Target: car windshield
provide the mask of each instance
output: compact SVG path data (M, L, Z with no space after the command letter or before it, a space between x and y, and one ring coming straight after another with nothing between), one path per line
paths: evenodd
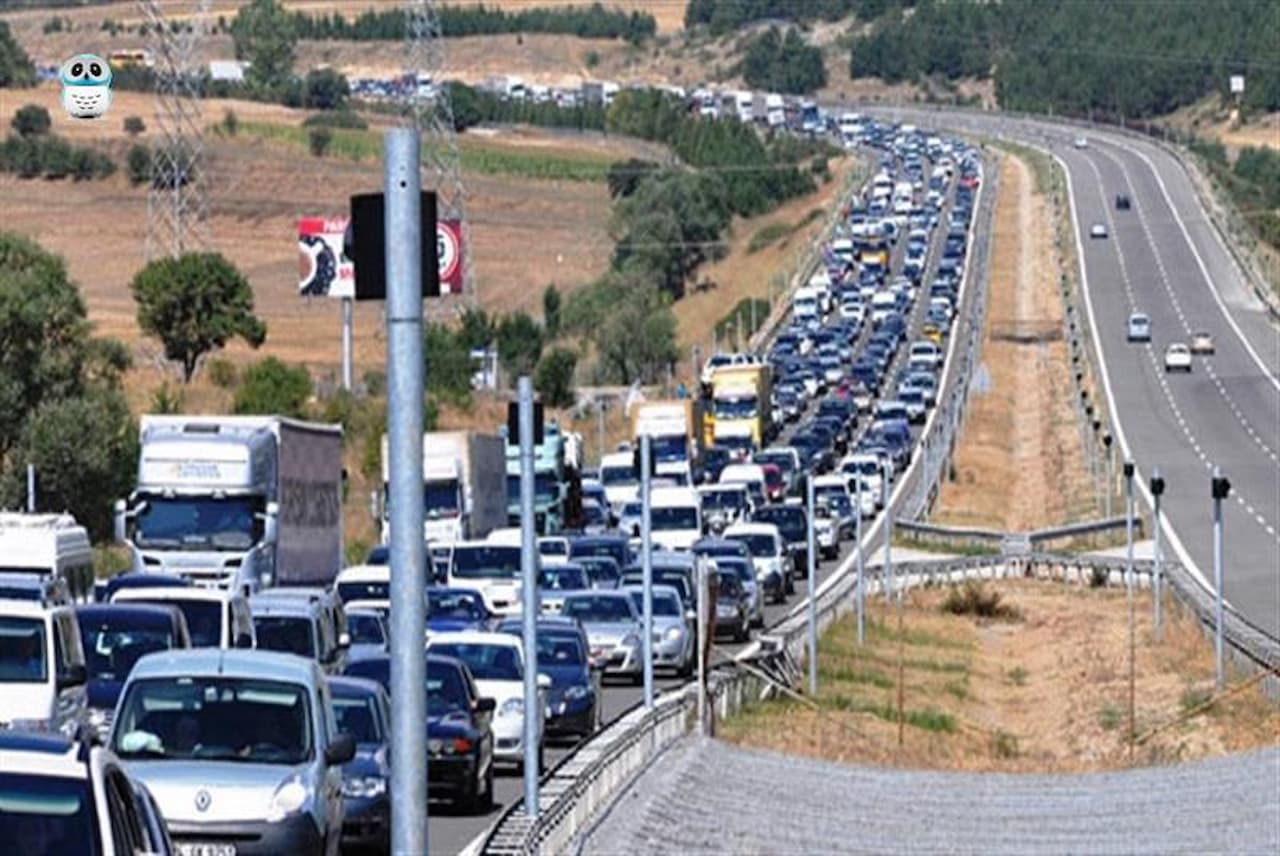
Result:
M765 558L774 557L777 552L776 540L772 534L741 534L725 534L727 538L745 543L753 558Z
M726 510L737 511L746 506L746 495L744 490L709 490L701 494L702 507L704 511L717 510Z
M688 438L684 435L667 435L665 436L655 436L651 438L651 451L657 463L662 463L676 461L683 461L688 459Z
M514 579L519 576L521 569L521 551L519 546L487 545L455 547L452 559L451 576L463 579Z
M638 484L634 469L630 466L608 466L601 469L601 480L605 486L625 486Z
M375 580L373 581L359 581L341 582L336 585L338 597L345 603L361 600L390 600L390 580Z
M577 561L586 569L592 588L598 588L611 587L615 586L620 576L620 571L616 562L609 557L601 556L597 557L583 557Z
M312 622L306 617L260 615L253 618L258 649L295 654L307 658L314 658L316 654L315 641L312 634Z
M222 639L222 621L223 605L220 601L198 600L175 600L156 601L156 602L177 606L184 614L191 640L192 647L220 647Z
M350 733L358 743L364 744L383 743L384 739L378 719L375 699L372 695L356 697L336 695L331 696L338 731Z
M756 396L746 396L730 398L715 398L714 403L714 415L716 419L750 419L756 417L758 413L758 402Z
M362 614L347 614L347 630L352 643L381 645L386 642L385 629L381 621L376 615Z
M689 506L682 506L678 507L667 507L651 508L650 512L651 522L651 528L656 531L687 530L699 529L698 512L696 508Z
M580 595L567 598L562 608L562 614L566 617L575 618L584 623L611 623L630 622L636 619L629 599L625 596Z
M804 509L784 506L782 507L767 507L756 512L752 518L753 522L771 523L777 526L779 530L792 539L803 537L806 531L806 522Z
M0 617L0 683L44 682L47 678L45 633L43 621L35 618Z
M205 497L167 497L147 495L136 518L135 542L139 547L158 549L202 548L229 550L245 550L258 541L260 528L255 515L262 507L262 499L251 497L232 497L220 499Z
M456 517L460 514L460 494L457 481L441 481L424 483L424 512L427 517L433 519Z
M717 573L717 585L718 595L723 595L731 598L735 598L741 596L743 592L740 580L734 571Z
M654 616L669 617L678 617L682 616L680 599L674 594L667 592L655 592L652 597L652 610ZM643 615L643 590L633 589L629 593L637 613Z
M428 618L448 618L472 621L481 621L487 616L480 594L473 592L442 589L429 589L428 594Z
M538 660L539 665L562 666L580 666L586 663L586 654L579 637L562 632L550 633L540 632L536 637Z
M0 776L0 835L12 852L22 854L97 854L101 852L89 779L2 772Z
M448 661L434 661L429 659L427 666L427 702L429 714L432 718L458 711L470 711L471 699L462 670Z
M535 473L534 486L534 496L535 502L544 504L556 501L560 498L560 485L553 473ZM508 502L513 503L520 501L520 476L510 474L507 478L507 490Z
M741 582L746 583L750 583L755 581L754 571L750 563L744 560L729 558L721 558L716 561L716 567L718 571L722 571L736 575Z
M428 649L431 654L453 657L467 664L475 680L518 681L522 679L523 671L521 667L519 648L508 645L440 641L429 642Z
M140 628L122 621L94 620L80 615L79 622L87 669L90 677L105 680L123 681L128 675L134 664L146 654L174 647L173 635L170 628L156 626Z
M581 567L576 565L547 566L540 570L538 580L538 588L552 590L573 590L589 588L589 580L585 570Z
M296 765L312 758L312 731L309 693L304 686L280 681L216 676L176 676L141 679L131 682L120 705L113 749L123 758L228 761Z

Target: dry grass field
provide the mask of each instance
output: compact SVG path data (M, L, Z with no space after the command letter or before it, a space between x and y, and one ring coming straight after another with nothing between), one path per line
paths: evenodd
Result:
M942 612L945 590L913 590L906 598L901 634L895 609L886 608L879 596L868 598L867 643L859 647L852 619L837 623L820 641L818 709L793 701L765 703L726 723L717 735L734 743L838 761L917 768L1009 772L1079 772L1178 762L1276 744L1280 730L1280 712L1255 684L1216 702L1196 716L1193 711L1211 698L1213 690L1213 650L1192 617L1168 607L1162 642L1152 641L1150 592L1140 591L1136 608L1135 752L1129 755L1128 698L1128 612L1124 590L1063 588L1059 583L1010 581L985 585L1016 611L1014 620L984 619ZM903 742L899 745L897 690L900 658L903 678Z
M955 478L942 484L936 522L1020 532L1090 517L1096 512L1085 458L1074 418L1069 357L1063 335L1063 310L1053 252L1054 227L1048 199L1036 190L1030 167L1018 156L1002 158L994 219L987 311L979 359L989 378L988 392L970 392L964 426L954 464Z

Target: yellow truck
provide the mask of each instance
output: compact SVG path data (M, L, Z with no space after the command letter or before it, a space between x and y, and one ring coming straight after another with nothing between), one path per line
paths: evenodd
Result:
M742 445L742 438L749 438L751 447L758 450L764 445L772 424L771 369L766 362L743 365L727 366L717 370L712 377L712 413L714 420L713 439L718 445Z

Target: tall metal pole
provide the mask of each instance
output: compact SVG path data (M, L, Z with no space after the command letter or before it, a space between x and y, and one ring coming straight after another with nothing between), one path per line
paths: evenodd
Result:
M1114 481L1112 447L1112 435L1108 433L1103 436L1105 452L1106 475L1105 506L1105 517L1110 520L1112 516L1112 503L1114 488Z
M397 853L427 853L428 800L427 763L422 744L423 728L427 720L425 640L425 544L423 538L424 501L422 485L424 376L421 271L421 218L418 133L413 129L395 128L386 131L384 143L385 252L387 289L386 322L387 329L388 419L390 466L390 545L391 597L396 606L391 617L391 692L397 703L392 708L391 756L397 759L391 770L392 850Z
M643 626L643 668L644 702L646 709L652 709L654 702L652 573L651 504L651 438L647 433L640 437L642 511L642 520Z
M342 301L342 385L344 390L351 391L353 384L353 299L345 296Z
M26 503L28 512L33 514L36 510L36 470L34 464L28 462L26 473Z
M696 563L697 581L697 639L698 651L697 655L698 685L697 702L698 734L705 737L707 731L706 708L706 652L708 613L710 602L708 583L707 564L708 560L701 556Z
M534 457L535 446L534 397L532 382L526 375L518 378L518 397L521 521L522 613L522 632L525 663L524 680L523 763L524 807L527 818L536 818L539 811L538 801L537 724L540 715L537 683L536 620L538 612Z
M865 642L865 598L864 561L862 539L863 499L862 473L858 472L856 492L857 498L857 511L855 518L856 598L857 638L859 646Z
M884 570L883 574L885 603L889 604L893 572L891 554L892 529L891 488L889 464L886 460L882 468L883 480L885 527L884 554Z
M1136 730L1136 643L1134 585L1134 540L1133 523L1134 501L1133 491L1134 465L1132 461L1125 461L1123 465L1126 499L1126 580L1128 615L1128 669L1129 693L1128 752L1131 763L1135 746Z
M1224 613L1223 574L1223 534L1222 501L1229 495L1230 485L1228 480L1222 476L1219 468L1215 465L1211 485L1213 501L1213 546L1215 605L1215 666L1216 686L1218 690L1223 689L1225 682L1223 640Z
M808 671L810 696L817 696L817 628L816 595L817 590L816 571L815 494L814 479L812 474L807 474L806 479L807 540L808 628Z
M1162 572L1161 539L1161 497L1164 490L1164 479L1160 476L1158 467L1153 470L1150 487L1153 497L1154 510L1153 579L1153 620L1154 636L1157 641L1161 640L1162 630L1161 576Z

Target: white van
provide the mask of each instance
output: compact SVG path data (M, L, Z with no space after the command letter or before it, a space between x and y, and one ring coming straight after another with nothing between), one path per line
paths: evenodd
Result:
M37 601L0 600L0 682L5 689L0 695L0 727L42 731L57 731L71 738L81 725L87 723L87 673L79 628L73 609L68 606L49 606Z
M875 292L871 299L871 305L870 316L873 326L877 326L897 311L898 297L894 292L887 290Z
M687 551L703 535L700 495L696 489L688 487L667 487L650 490L650 515L652 539L655 544L665 549L676 551Z
M37 574L64 580L72 600L87 601L92 594L94 581L93 556L87 531L69 514L0 512L0 573Z
M818 294L816 289L809 287L800 287L794 294L792 302L792 310L795 320L799 322L821 322L821 308Z
M189 586L168 587L153 587L121 588L112 595L111 602L138 602L177 606L182 611L187 622L193 648L208 647L224 649L257 647L252 615L248 600L243 593L224 589Z
M356 565L345 568L339 572L335 580L334 589L347 610L358 609L373 609L388 615L390 610L390 565Z
M632 452L614 452L602 456L600 474L607 500L615 514L620 512L623 505L637 496L638 488L638 480L634 465L634 458ZM708 378L704 383L710 383Z

